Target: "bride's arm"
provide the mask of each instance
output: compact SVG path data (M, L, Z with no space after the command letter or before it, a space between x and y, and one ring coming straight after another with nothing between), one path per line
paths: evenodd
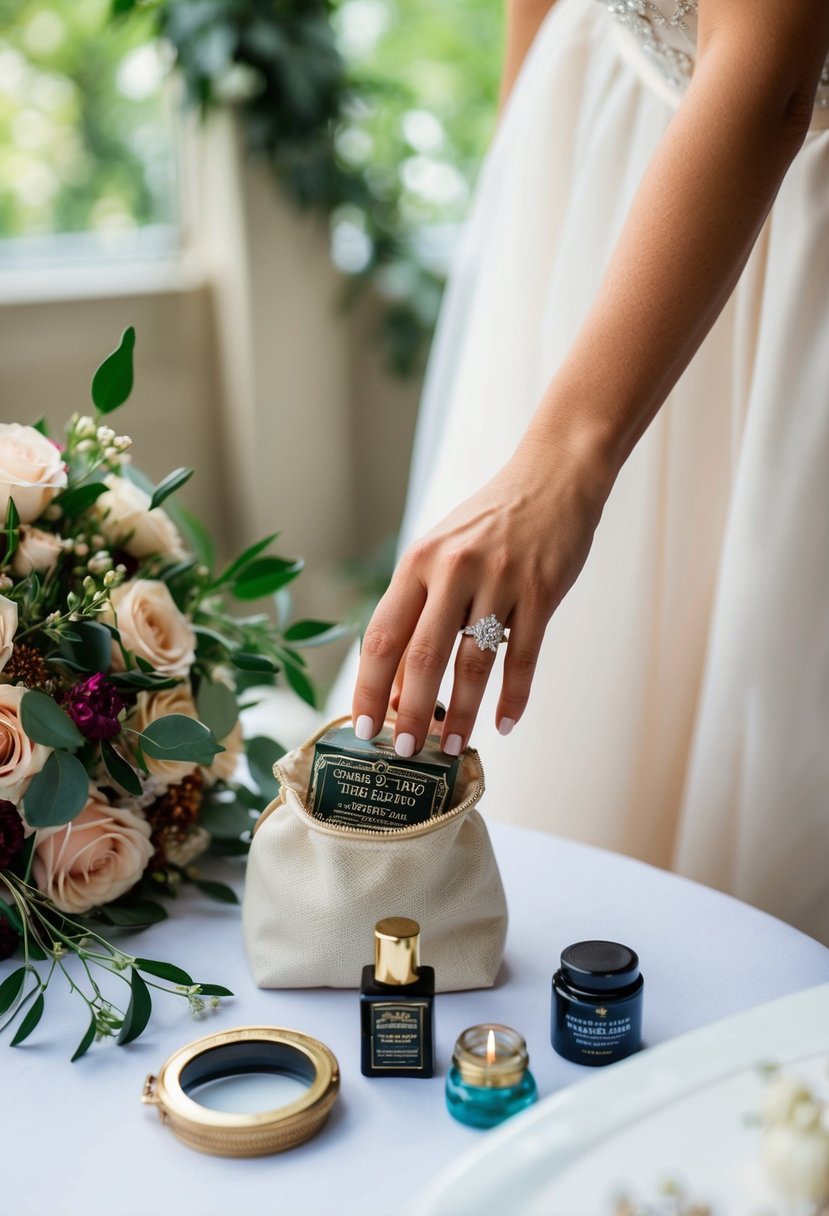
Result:
M556 0L507 0L506 46L500 96L500 107L503 107L511 91L527 53L537 33L547 14L553 6Z
M582 568L603 506L617 473L707 333L736 282L787 169L805 138L821 69L829 47L829 4L820 0L700 0L698 59L690 88L659 145L636 196L592 308L518 448L499 474L405 553L365 635L352 711L360 734L379 727L399 664L396 746L406 756L423 745L439 685L461 625L493 612L511 628L496 719L501 733L508 734L525 709L546 624ZM443 725L442 746L454 753L467 743L495 657L466 638L458 648L451 701Z
M606 461L610 476L614 476L699 346L734 287L788 167L803 142L809 123L819 76L829 43L829 5L821 0L704 0L700 3L698 58L689 90L660 143L638 191L594 304L571 350L549 388L530 431L534 437L586 445Z

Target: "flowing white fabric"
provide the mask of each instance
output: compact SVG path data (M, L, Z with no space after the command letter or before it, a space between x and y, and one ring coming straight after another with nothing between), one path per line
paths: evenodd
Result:
M502 660L497 664L474 735L488 773L484 811L495 818L549 830L631 854L721 888L829 941L829 131L814 129L792 165L736 290L705 342L617 479L583 573L548 627L528 711L507 740L493 726ZM591 0L558 0L532 47L488 156L447 295L425 390L402 541L419 536L497 471L514 448L591 303L642 175L673 113L664 91L653 88L621 49L613 17Z

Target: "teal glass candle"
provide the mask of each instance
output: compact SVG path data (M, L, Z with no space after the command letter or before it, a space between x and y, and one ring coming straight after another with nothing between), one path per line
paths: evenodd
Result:
M466 1125L479 1128L493 1127L536 1102L538 1095L536 1084L528 1066L529 1058L525 1041L521 1035L506 1026L494 1024L470 1027L461 1034L456 1043L451 1067L446 1084L446 1105L453 1117Z

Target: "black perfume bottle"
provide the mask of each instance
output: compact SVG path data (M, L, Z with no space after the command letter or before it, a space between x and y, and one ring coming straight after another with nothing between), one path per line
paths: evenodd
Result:
M562 951L560 969L553 975L551 1041L558 1054L576 1063L594 1066L609 1064L627 1057L640 1049L642 1042L643 981L636 952L621 943L594 940L576 943Z
M403 916L382 919L375 927L375 964L363 967L360 998L361 1010L361 1068L364 1076L432 1077L434 1069L434 969L419 963L419 924Z

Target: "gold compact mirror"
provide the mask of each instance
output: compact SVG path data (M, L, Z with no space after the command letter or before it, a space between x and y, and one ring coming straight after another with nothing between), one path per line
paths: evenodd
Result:
M201 1152L230 1157L250 1157L280 1152L302 1143L321 1130L340 1091L338 1061L323 1043L299 1032L276 1027L242 1027L207 1036L178 1049L165 1062L156 1076L150 1074L145 1082L141 1101L157 1106L160 1118L184 1144Z

